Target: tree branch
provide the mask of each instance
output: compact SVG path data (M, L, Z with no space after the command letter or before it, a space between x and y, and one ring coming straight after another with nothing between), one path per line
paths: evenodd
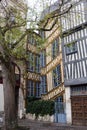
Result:
M56 18L53 23L51 27L46 29L47 28L40 28L40 30L45 31L51 31L55 25L58 21L58 18ZM48 22L47 20L47 22L46 25Z
M7 26L3 27L6 29L3 29L4 34L5 33L9 30L16 28L25 26L26 24L26 22L22 22L24 23L18 24L17 23L13 25L9 25L7 23Z
M22 41L27 34L31 33L31 30L26 30L24 34L22 35L21 36L18 40L18 41L15 42L12 46L13 50L15 47L16 45L17 47L18 43L20 43Z
M65 14L69 12L69 11L73 6L71 3L70 7L61 12L62 11L60 11L63 4L63 0L62 1L62 3L57 11L57 13L55 14L50 15L47 19L47 21L45 18L45 20L41 21L41 23L45 21L46 20L45 24L42 28L39 28L43 31L48 31L52 30L53 26L54 27L58 20L58 17L60 17ZM51 27L49 28L43 28L48 24L49 20L50 19L54 19L52 18L56 18L53 23ZM58 10L59 10L59 11L58 12Z

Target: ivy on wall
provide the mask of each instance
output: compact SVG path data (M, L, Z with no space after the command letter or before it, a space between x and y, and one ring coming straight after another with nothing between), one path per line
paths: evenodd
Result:
M36 118L40 115L42 116L46 115L50 115L50 116L54 114L54 102L52 101L46 100L48 101L44 100L34 100L32 101L31 99L31 101L27 103L27 110L26 108L27 112L26 110L27 113L35 114Z

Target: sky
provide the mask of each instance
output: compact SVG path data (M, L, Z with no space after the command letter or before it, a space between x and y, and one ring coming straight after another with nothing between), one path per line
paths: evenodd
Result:
M58 0L27 0L28 4L28 9L29 7L28 13L27 17L28 15L28 19L33 19L31 20L35 21L36 17L40 18L41 15L40 15L43 10L44 9L55 2L56 1ZM34 22L28 22L28 26L33 26L33 24ZM37 22L39 20L38 18ZM31 23L32 25L29 24Z
M55 2L56 1L58 0L27 0L28 4L28 7L33 10L31 11L34 15L35 11L37 13L39 13L44 9Z
M43 3L51 3L51 4L55 2L56 1L58 0L28 0L27 0L29 5L29 6L33 7L34 5L38 5L40 2L40 4L44 2L43 1L45 2Z

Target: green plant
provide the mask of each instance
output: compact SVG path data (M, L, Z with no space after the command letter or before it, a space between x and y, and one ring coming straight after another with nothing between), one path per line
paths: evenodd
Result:
M54 102L49 100L45 101L46 100L38 100L34 101L28 102L27 107L27 111L26 112L28 113L35 114L36 118L40 115L42 116L47 115L53 115L54 113Z

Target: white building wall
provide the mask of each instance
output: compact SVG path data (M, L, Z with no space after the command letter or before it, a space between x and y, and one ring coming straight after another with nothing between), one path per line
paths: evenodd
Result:
M19 88L19 95L18 108L18 115L20 119L24 117L25 115L24 100L23 93L21 88Z
M67 124L72 124L72 118L71 109L71 105L70 92L70 87L66 87L65 89L65 93L66 105L66 120Z
M3 84L0 84L0 111L4 111L4 97L3 88Z

